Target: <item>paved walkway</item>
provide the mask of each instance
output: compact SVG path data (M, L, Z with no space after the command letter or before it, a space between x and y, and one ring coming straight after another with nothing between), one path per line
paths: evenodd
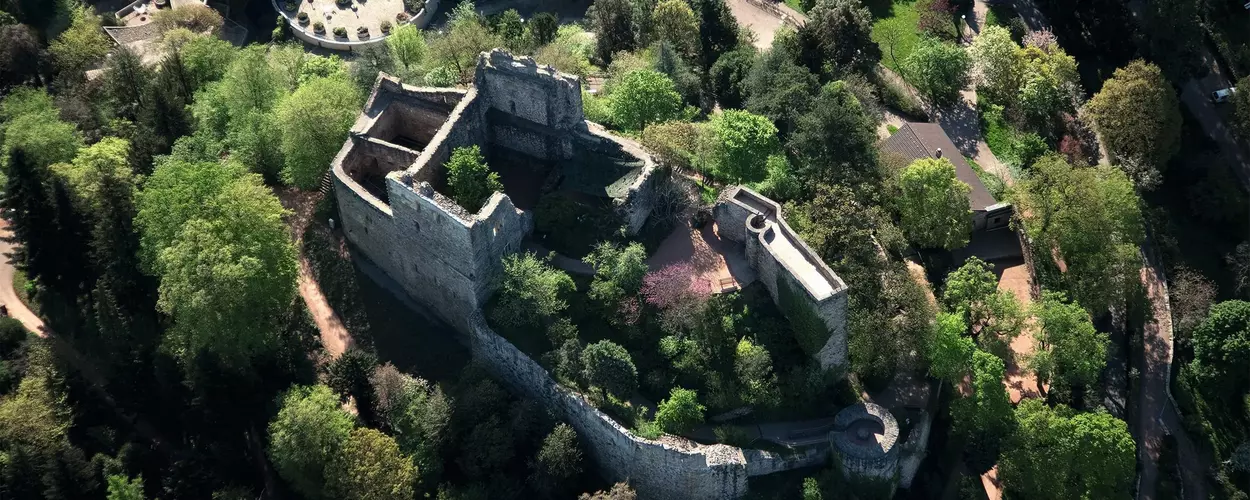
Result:
M762 50L768 49L772 44L777 30L784 26L783 20L771 13L745 0L729 0L728 4L739 25L748 29L755 35L755 46Z

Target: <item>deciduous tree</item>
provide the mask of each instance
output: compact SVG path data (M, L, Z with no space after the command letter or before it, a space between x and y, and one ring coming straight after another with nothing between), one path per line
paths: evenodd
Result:
M808 19L798 31L798 39L801 49L801 57L807 67L814 73L828 73L827 64L835 68L848 68L856 72L867 73L880 61L881 53L876 43L872 41L872 14L862 3L852 0L818 0L813 8L807 12Z
M933 159L918 159L901 172L898 179L898 186L901 193L896 202L900 217L900 227L911 240L924 247L934 248L940 247L952 250L965 246L969 239L972 227L968 197L971 187L956 178L954 165L945 158Z
M1020 426L1007 442L998 466L1001 480L1008 491L1026 491L1039 499L1108 498L1128 495L1133 481L1136 449L1125 423L1104 412L1073 414L1072 410L1062 405L1052 410L1041 399L1025 398L1015 412Z
M966 336L967 326L959 315L952 313L939 313L933 328L933 339L929 342L930 348L928 353L929 365L929 373L935 377L953 385L959 384L969 372L976 346L971 337Z
M512 327L537 327L544 326L552 321L568 307L566 296L574 291L575 287L571 278L562 271L554 268L531 253L521 253L504 257L496 304L491 310L490 316L493 321Z
M954 427L952 431L968 439L965 449L965 460L972 472L981 473L990 469L997 461L1003 440L1010 435L1016 423L1009 397L1002 383L1006 367L1001 359L983 350L975 350L972 357L971 373L972 377L972 394L952 402L951 411Z
M281 101L276 110L277 123L281 130L281 149L286 162L281 173L284 181L305 190L314 189L319 185L333 158L340 148L360 109L361 99L356 88L344 75L324 78L315 78L300 85L295 92Z
M713 173L718 177L738 184L763 181L767 175L767 163L769 157L780 152L780 144L777 138L777 129L768 118L745 111L735 110L727 110L714 116L711 121L711 161L713 165Z
M641 131L649 124L667 121L678 117L681 111L683 101L672 80L660 73L648 70L637 70L625 74L620 83L614 87L610 95L613 123L627 131Z
M592 385L600 388L603 392L612 394L620 398L628 399L637 387L637 370L627 350L619 345L608 340L603 340L586 346L582 354L582 361L587 382Z
M628 0L595 0L587 14L588 19L590 19L596 42L595 55L606 64L611 62L615 54L622 51L630 51L635 48L634 13L633 7Z
M1245 360L1250 358L1250 302L1231 300L1219 303L1212 307L1208 316L1193 332L1194 359L1191 368L1209 382L1222 389L1224 394L1242 394L1250 380L1250 375L1243 369Z
M699 22L689 4L683 0L662 0L656 6L651 16L655 40L668 42L680 55L689 60L698 55L699 45Z
M905 76L932 105L940 107L948 106L958 102L961 96L960 91L968 85L971 61L966 51L959 46L933 39L927 39L920 42L903 63L906 70Z
M582 457L577 434L569 424L560 423L545 437L539 450L530 465L531 471L529 481L532 486L546 497L553 497L561 493L567 493L571 482L582 472Z
M1022 83L1024 66L1019 46L1015 42L1006 28L999 26L987 26L973 41L969 53L973 66L978 95L983 97L990 102L1008 107L1014 103Z
M448 184L451 190L453 200L471 213L477 213L494 192L503 192L503 187L499 180L498 173L491 171L477 145L456 148L453 152L446 165L448 176Z
M1173 156L1179 151L1181 120L1179 101L1174 90L1157 66L1139 60L1115 71L1114 76L1105 82L1101 91L1086 104L1085 110L1100 138L1115 162L1131 176L1139 187L1149 190L1159 185L1162 171Z
M1039 248L1054 249L1057 258L1065 262L1068 271L1062 275L1069 293L1088 310L1095 311L1122 302L1139 280L1140 259L1137 247L1143 237L1143 222L1139 199L1130 180L1122 171L1113 167L1074 168L1060 157L1048 155L1037 162L1029 179L1017 185L1013 200L1030 236Z
M106 55L111 46L111 42L104 32L99 17L95 15L89 7L78 5L72 9L70 26L49 44L49 50L59 71L75 82L86 77L81 74L89 66Z
M1096 382L1106 364L1107 349L1110 341L1106 334L1096 331L1088 313L1078 304L1068 302L1064 293L1048 291L1043 295L1043 300L1034 306L1033 312L1038 322L1038 347L1029 365L1042 382L1054 379L1067 386L1078 385L1087 386Z
M338 398L327 386L294 386L282 396L278 413L269 424L269 441L268 454L278 474L297 491L310 498L327 498L326 485L329 473L328 469L337 458L351 435L354 424L351 416L340 408Z
M340 453L325 470L328 493L334 498L349 500L410 500L414 495L413 485L417 472L411 457L401 453L394 439L376 430L367 428L356 428L343 444Z

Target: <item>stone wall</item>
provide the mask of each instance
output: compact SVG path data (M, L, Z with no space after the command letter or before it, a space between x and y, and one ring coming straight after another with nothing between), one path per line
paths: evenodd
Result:
M899 461L899 485L904 488L910 488L915 476L927 453L927 446L933 419L933 414L927 411L922 411L919 421L915 423L902 446L901 457ZM934 400L939 398L935 395Z
M899 467L898 425L891 413L883 407L870 403L860 403L842 409L835 418L834 431L831 435L834 451L838 454L840 464L846 477L873 480L894 481L898 473ZM853 427L858 422L874 422L882 428L879 434L866 440L869 444L858 438Z
M828 331L828 336L823 345L813 356L825 369L844 370L847 365L847 287L786 223L779 204L747 188L739 186L724 192L713 211L720 237L744 244L748 262L756 270L760 280L768 289L774 301L781 307L781 287L791 287L806 305L820 317ZM815 297L801 282L793 270L773 254L766 243L771 237L784 237L790 239L801 253L816 266L819 272L833 286L833 293L826 297Z
M628 481L640 494L641 499L731 499L743 497L747 491L747 478L822 464L829 460L828 447L813 447L794 455L784 455L758 450L742 449L725 445L704 445L666 435L659 440L650 440L636 436L591 405L583 396L558 385L545 369L491 329L479 312L472 318L469 344L473 355L514 391L536 400L565 418L578 432L580 441L599 467L601 474L611 481Z

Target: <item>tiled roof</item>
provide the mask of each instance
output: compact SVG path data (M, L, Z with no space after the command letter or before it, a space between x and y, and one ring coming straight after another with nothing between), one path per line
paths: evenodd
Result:
M955 145L938 124L931 123L909 122L881 143L881 149L899 155L910 162L918 159L936 157L938 149L942 151L942 156L954 164L957 178L971 187L969 199L972 210L982 210L997 203Z

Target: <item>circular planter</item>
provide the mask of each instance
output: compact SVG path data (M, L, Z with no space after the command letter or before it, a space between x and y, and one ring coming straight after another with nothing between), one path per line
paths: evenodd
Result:
M300 12L296 17L300 25L305 26L309 24L310 18L306 12Z
M379 28L383 35L389 35L392 29L392 24L388 21L381 21Z
M314 33L320 35L324 35L325 33L325 29L324 24L320 22L316 22L313 27L314 29Z
M342 27L336 27L333 32L335 38L347 39L347 33L346 28Z
M401 12L396 14L396 20L401 23L407 22L410 18L410 16L405 12Z
M291 12L297 10L299 4L293 1L287 1L283 6L286 11Z

